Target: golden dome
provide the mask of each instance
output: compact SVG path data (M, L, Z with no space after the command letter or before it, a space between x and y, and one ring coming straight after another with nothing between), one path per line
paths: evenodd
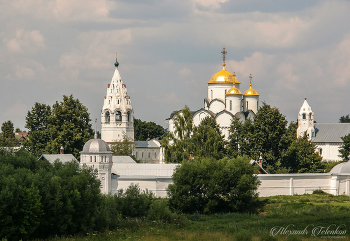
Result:
M223 69L217 73L213 75L209 82L207 83L230 83L234 84L236 83L240 84L241 83L237 80L236 75L233 74L229 72L225 69L225 62L223 65Z
M242 94L239 89L234 86L225 94L228 95L242 95Z
M250 83L250 87L244 94L244 96L259 96L259 94L257 93L258 92L251 88L252 85Z

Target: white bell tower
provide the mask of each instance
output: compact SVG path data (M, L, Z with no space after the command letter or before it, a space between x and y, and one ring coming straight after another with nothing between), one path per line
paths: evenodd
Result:
M131 104L130 96L128 96L126 86L122 81L118 68L119 64L116 57L115 67L115 71L110 84L108 84L107 93L104 99L104 103L101 112L101 139L108 143L117 142L122 141L125 134L130 140L134 141L134 129L133 125L134 113Z
M314 121L314 115L305 97L304 103L300 109L298 116L298 122L297 137L299 137L303 136L306 131L306 133L307 135L309 140L313 137L315 136Z

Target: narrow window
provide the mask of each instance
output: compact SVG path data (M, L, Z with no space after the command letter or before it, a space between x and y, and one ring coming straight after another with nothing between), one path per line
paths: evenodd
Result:
M148 158L150 158L150 151L148 154Z
M109 99L109 103L110 105L110 101Z
M110 122L110 115L109 111L106 111L105 116L105 122L108 123Z
M116 111L116 121L122 121L122 116L120 111Z
M142 159L143 157L143 151L142 153Z
M312 117L312 113L309 113L309 118L311 121Z
M225 88L225 96L227 92L227 91Z
M247 106L247 111L248 109L248 101L246 102Z
M232 100L230 100L230 110L232 110Z
M94 162L96 162L96 155L94 158Z
M306 113L302 113L304 114L302 115L304 120L306 119Z
M101 156L101 162L103 162L103 156Z
M127 117L128 122L130 122L130 112L128 112Z
M90 162L92 162L92 156L90 156Z
M211 90L211 101L213 98L213 90Z
M155 153L155 158L157 158L157 153Z
M118 100L118 105L120 102L118 98Z
M319 154L322 155L322 148L319 149Z

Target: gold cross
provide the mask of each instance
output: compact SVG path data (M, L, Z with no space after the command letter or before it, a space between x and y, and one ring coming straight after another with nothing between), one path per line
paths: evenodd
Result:
M225 51L225 47L224 47L221 53L222 53L223 57L223 64L225 64L225 61L227 52Z

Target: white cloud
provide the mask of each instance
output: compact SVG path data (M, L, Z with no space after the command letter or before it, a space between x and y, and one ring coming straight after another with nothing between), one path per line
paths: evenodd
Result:
M214 9L218 8L220 7L220 3L223 3L229 1L227 0L191 0L196 4L198 4L205 7L210 7Z
M158 95L149 94L147 97L148 100L154 103L159 103L172 104L176 104L181 102L181 99L177 96L175 92L170 92L172 93L162 94L156 94Z
M25 31L27 30L22 29L18 29L15 33L13 37L14 38L6 39L6 37L3 41L6 45L7 49L12 52L17 52L17 53L25 50L26 51L30 51L32 52L36 50L45 48L45 40L43 36L41 34L39 30Z
M191 70L187 68L183 68L179 70L178 73L179 77L187 77L191 75Z

